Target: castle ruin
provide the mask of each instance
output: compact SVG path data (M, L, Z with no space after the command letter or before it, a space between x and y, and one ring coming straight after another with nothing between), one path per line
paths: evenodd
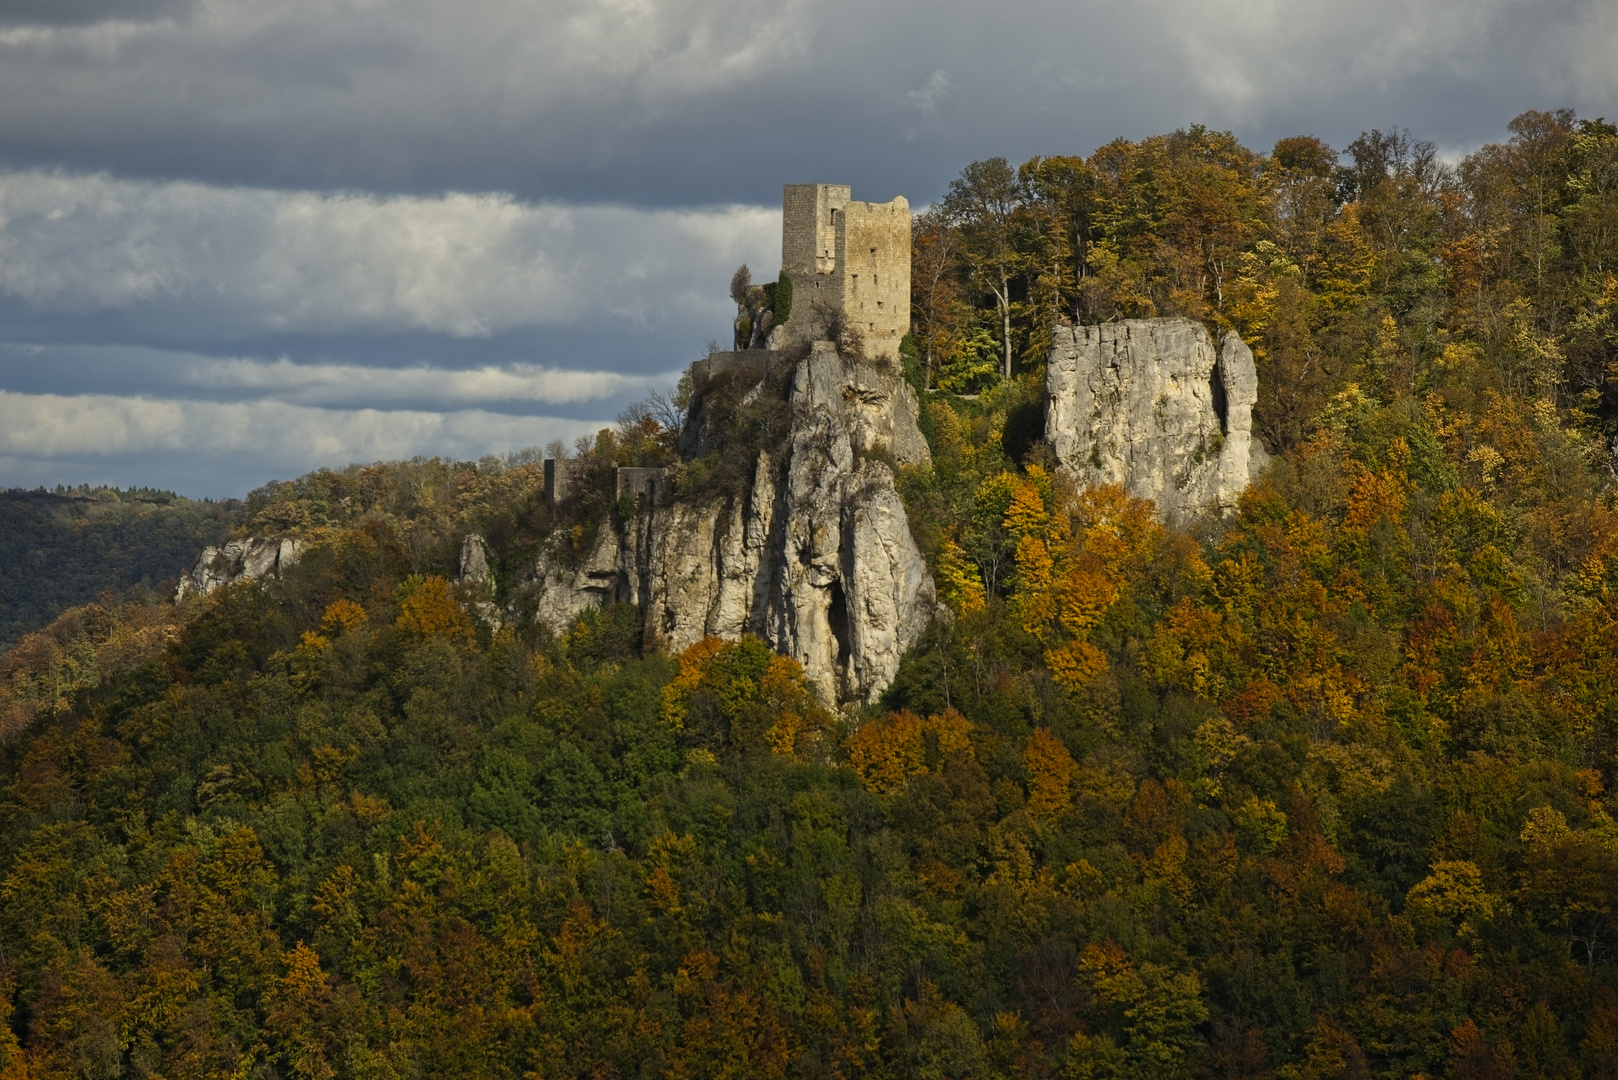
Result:
M865 352L870 358L896 360L900 343L910 328L911 250L911 214L907 200L902 195L885 204L852 201L848 185L790 184L783 188L782 271L792 280L793 300L790 317L770 343L775 348L827 338L837 321L863 339Z

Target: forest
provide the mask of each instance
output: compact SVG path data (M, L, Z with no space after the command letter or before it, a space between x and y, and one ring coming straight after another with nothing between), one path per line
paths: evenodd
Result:
M104 593L121 600L139 591L171 593L181 573L190 567L203 547L217 542L235 522L238 508L231 501L189 500L168 491L81 485L73 489L0 490L0 652L24 635L43 627L66 609L93 601Z
M913 337L906 351L934 461L900 476L911 522L947 606L877 705L832 712L793 663L754 640L705 640L676 656L646 648L636 608L592 610L562 632L476 621L453 581L459 537L480 531L503 566L576 530L546 512L533 459L400 463L317 473L252 493L234 523L308 538L295 571L175 606L151 597L74 607L0 657L0 1077L906 1078L1604 1080L1618 1067L1618 127L1565 112L1530 112L1456 164L1404 132L1366 132L1343 151L1300 136L1261 152L1201 127L1067 157L972 162L915 226ZM1178 314L1242 333L1260 365L1257 430L1276 459L1231 516L1173 529L1118 487L1076 488L1041 441L1043 358L1055 323ZM653 406L578 448L585 460L666 460L676 434Z

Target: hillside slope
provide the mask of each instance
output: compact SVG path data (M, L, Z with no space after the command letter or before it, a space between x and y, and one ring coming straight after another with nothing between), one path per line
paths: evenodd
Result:
M463 533L486 534L499 588L538 551L578 554L611 502L547 509L533 464L416 462L316 474L253 494L249 528L304 537L306 556L280 579L224 588L201 602L75 608L0 660L0 1076L1151 1078L1612 1078L1618 1054L1618 525L1607 423L1617 229L1617 132L1537 113L1453 174L1363 140L1348 179L1311 139L1258 155L1208 131L1112 146L1088 169L1108 194L1089 236L1090 301L1225 320L1197 230L1220 228L1231 160L1248 168L1235 241L1244 280L1247 327L1275 458L1232 515L1173 529L1117 486L1076 488L1038 440L1039 365L972 374L973 397L927 393L921 416L932 464L898 470L909 518L951 612L931 624L878 704L833 714L816 701L801 667L748 638L661 654L627 604L586 612L560 635L525 622L492 632L452 577ZM591 467L666 451L673 432L634 416L580 452ZM995 314L964 268L954 319ZM1296 236L1305 195L1323 229Z
M88 603L104 592L121 598L138 589L159 592L170 588L203 547L220 539L232 524L237 503L186 500L169 492L85 488L64 492L0 490L0 652L9 647L22 635L41 628L67 608Z

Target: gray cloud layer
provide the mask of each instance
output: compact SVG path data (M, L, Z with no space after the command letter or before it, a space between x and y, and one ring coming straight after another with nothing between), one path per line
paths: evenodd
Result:
M475 409L442 411L309 408L278 401L216 402L85 395L25 395L0 391L0 470L18 486L56 483L65 469L91 481L130 486L163 484L199 495L239 494L273 477L290 477L316 468L433 454L464 460L592 433L598 424L545 417L517 417ZM231 481L231 489L220 491L220 480ZM165 474L154 478L154 466Z
M779 255L779 212L751 206L689 211L520 203L508 196L454 194L432 198L291 192L27 172L0 173L0 293L35 312L65 317L127 312L133 325L203 340L258 333L421 332L472 339L519 327L566 326L592 321L664 328L697 317L724 322L724 284L739 257L761 263Z
M774 272L780 184L803 179L853 183L857 198L931 200L967 161L996 154L1084 153L1116 135L1139 137L1196 122L1235 129L1251 146L1305 131L1342 145L1365 127L1404 125L1455 153L1502 134L1504 121L1525 108L1573 105L1586 115L1618 113L1618 7L1609 0L1054 0L867 4L825 0L0 0L0 484L119 478L217 495L323 463L420 453L474 455L585 431L727 331L726 279L738 261Z
M222 494L321 465L425 453L478 457L594 430L650 386L665 386L730 319L724 286L737 263L771 264L778 251L779 211L748 206L684 209L522 203L506 195L390 196L295 192L28 171L0 173L0 308L12 340L0 346L0 483L58 482L76 476L154 483L207 462L202 493ZM627 355L612 355L613 344L639 346Z
M1139 135L1196 121L1235 127L1256 140L1306 130L1342 142L1364 127L1404 122L1443 143L1477 142L1522 107L1567 104L1600 110L1618 88L1618 13L1609 0L1332 0L1023 0L1015 4L724 0L201 0L178 16L63 26L41 22L0 31L0 144L13 161L311 188L352 187L378 191L509 190L528 198L625 199L639 203L768 202L782 178L833 175L929 198L963 162L985 154L1083 151L1117 134Z

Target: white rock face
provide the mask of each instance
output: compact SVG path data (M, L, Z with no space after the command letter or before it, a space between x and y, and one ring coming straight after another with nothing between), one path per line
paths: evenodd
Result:
M229 541L221 546L205 548L192 570L181 578L175 597L177 603L192 594L207 595L217 588L240 581L280 575L283 570L298 563L303 551L302 541L291 538L249 537Z
M458 576L455 583L463 588L467 608L497 632L505 624L499 607L495 604L496 582L488 560L487 544L483 536L469 533L464 539L460 555Z
M1166 519L1178 522L1212 506L1229 513L1252 476L1269 460L1252 433L1251 413L1258 385L1252 353L1236 332L1228 332L1217 355L1205 328L1198 322L1180 318L1124 321L1088 327L1058 326L1047 370L1046 435L1062 465L1081 483L1119 483L1135 496L1153 499Z
M647 637L678 652L709 634L733 638L750 632L799 662L827 702L872 700L891 682L904 650L920 638L936 606L934 584L911 534L887 459L903 464L924 464L930 457L916 423L917 401L903 378L871 365L844 361L829 343L821 342L794 369L789 398L792 410L791 437L775 457L761 451L748 486L740 494L674 501L639 514L621 529L604 522L590 557L574 572L543 562L533 569L540 594L535 617L559 629L589 606L617 600L638 604L644 614Z

